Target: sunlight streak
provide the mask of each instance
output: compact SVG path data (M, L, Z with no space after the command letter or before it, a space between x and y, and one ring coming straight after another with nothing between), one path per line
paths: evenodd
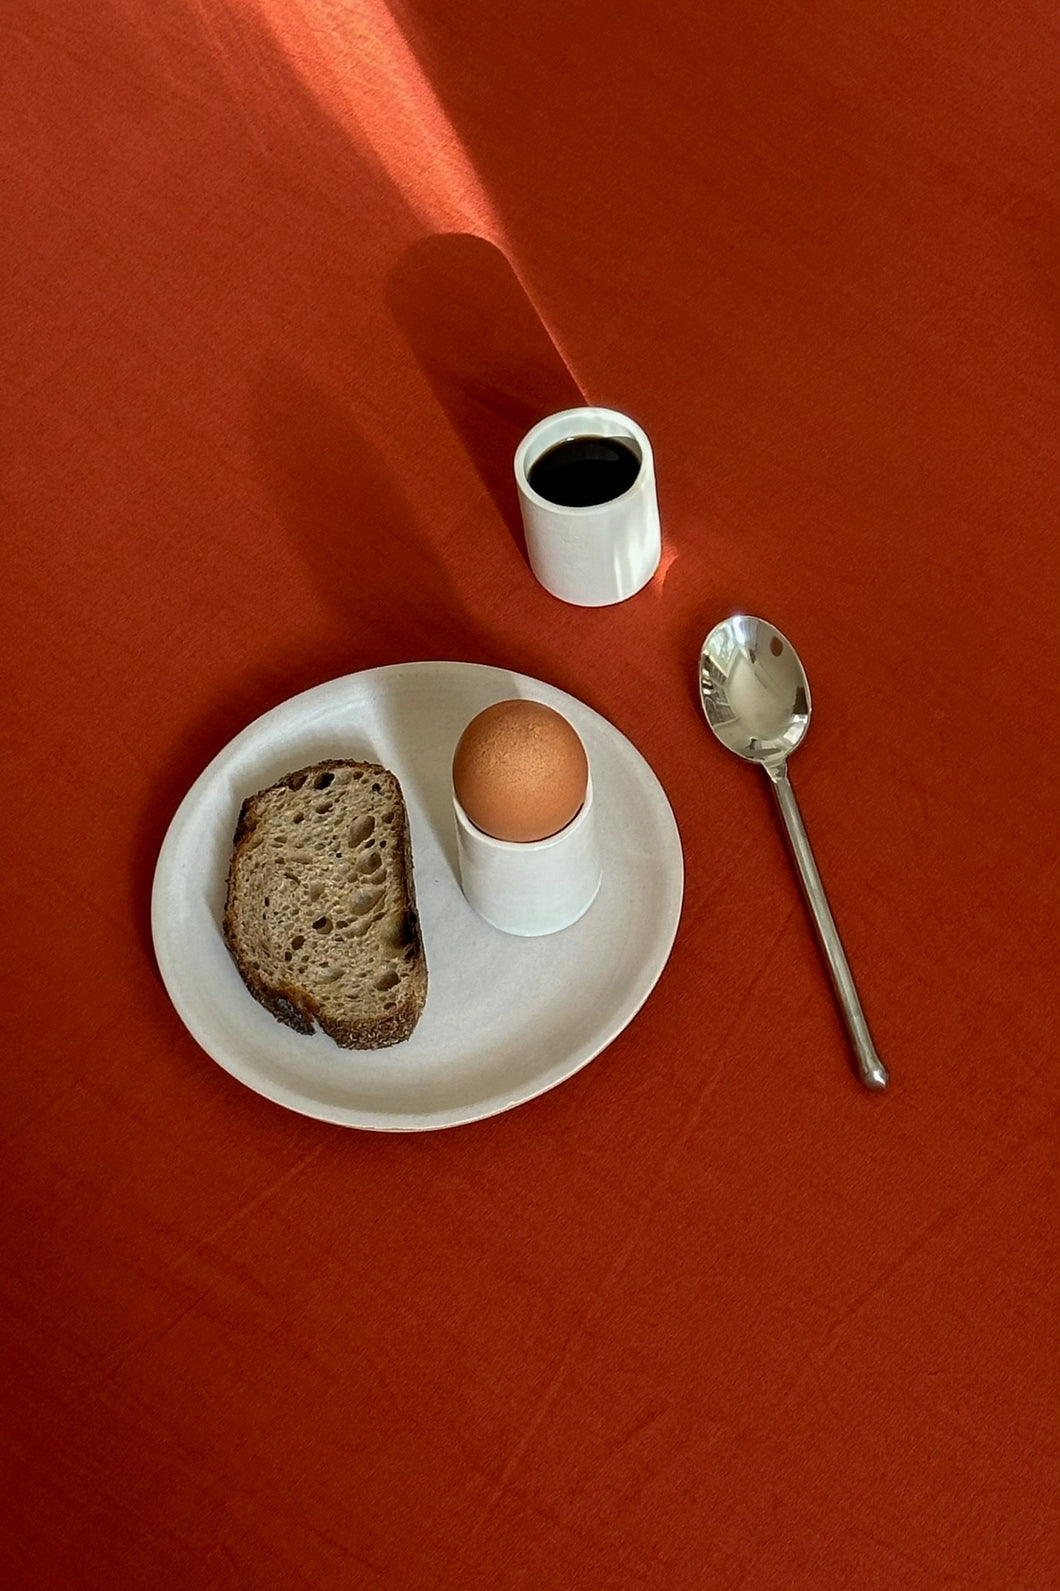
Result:
M357 135L357 143L368 147L412 212L429 231L469 231L502 245L504 232L492 204L435 90L384 0L304 0L296 6L288 0L256 0L259 13L307 89L341 128Z
M656 596L661 596L670 571L678 556L677 550L664 544L659 563L650 585Z

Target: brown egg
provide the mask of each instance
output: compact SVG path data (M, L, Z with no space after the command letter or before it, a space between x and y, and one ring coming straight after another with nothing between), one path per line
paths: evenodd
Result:
M506 841L528 842L547 838L568 825L583 804L587 792L588 760L580 738L564 717L545 705L527 700L509 700L492 705L474 718L465 729L456 748L453 764L453 792L470 821L489 836Z

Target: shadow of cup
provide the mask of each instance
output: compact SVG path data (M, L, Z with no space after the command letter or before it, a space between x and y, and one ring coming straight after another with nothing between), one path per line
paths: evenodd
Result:
M502 519L525 558L526 549L513 468L515 451L528 430L549 413L582 405L587 401L504 254L490 241L468 234L452 233L425 238L408 249L387 278L387 304L435 396L479 474Z

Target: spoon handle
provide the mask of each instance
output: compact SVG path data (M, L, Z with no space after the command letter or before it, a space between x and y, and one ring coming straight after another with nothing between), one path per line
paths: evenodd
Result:
M766 767L784 823L821 944L825 953L837 995L842 1008L858 1063L861 1080L870 1089L884 1089L889 1081L889 1074L876 1052L860 1002L850 969L826 896L787 770L786 763Z

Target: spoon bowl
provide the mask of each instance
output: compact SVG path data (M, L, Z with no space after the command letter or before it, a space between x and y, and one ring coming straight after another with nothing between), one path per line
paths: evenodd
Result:
M745 759L766 764L783 762L802 740L809 726L812 705L808 680L794 647L780 632L760 619L738 614L716 626L703 644L700 661L700 689L704 712L717 738L731 751Z
M700 697L707 721L718 740L736 756L761 765L768 776L785 825L792 852L846 1022L863 1084L877 1090L886 1087L890 1077L875 1049L788 776L787 757L803 740L810 723L811 701L808 679L795 649L782 633L759 618L739 613L714 626L702 645L699 667Z

